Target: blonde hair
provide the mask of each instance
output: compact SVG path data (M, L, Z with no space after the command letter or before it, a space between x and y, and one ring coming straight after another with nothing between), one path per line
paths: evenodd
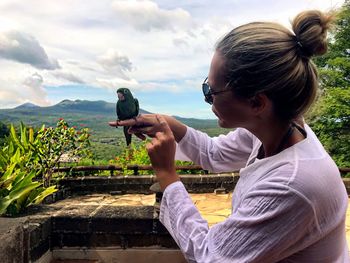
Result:
M310 106L314 100L318 89L318 79L316 67L310 59L313 55L323 55L327 50L327 32L333 16L316 10L304 11L296 16L292 23L292 32L280 24L267 22L257 22L245 24L234 29L218 42L216 49L225 59L225 70L227 84L232 88L235 95L245 98L250 98L259 93L264 93L272 100L276 115L283 120L290 120L303 114Z

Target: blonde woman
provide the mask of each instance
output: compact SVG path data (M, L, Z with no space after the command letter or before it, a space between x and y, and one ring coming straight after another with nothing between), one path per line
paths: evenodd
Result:
M211 64L209 74L202 86L205 99L211 105L221 127L236 129L228 134L213 138L182 124L171 117L158 115L141 115L135 120L121 121L119 125L133 126L129 131L144 139L146 134L153 137L147 148L160 185L164 191L161 206L160 219L173 237L189 262L260 262L325 262L350 262L345 235L345 221L348 197L337 167L308 125L303 122L302 116L314 100L318 85L316 69L310 58L325 53L327 49L326 34L331 18L326 14L316 11L307 11L298 15L293 22L293 32L278 24L262 22L245 24L232 30L218 43ZM210 228L197 210L175 171L174 158L176 152L211 171L222 172L240 169L240 178L233 195L231 216L224 221Z

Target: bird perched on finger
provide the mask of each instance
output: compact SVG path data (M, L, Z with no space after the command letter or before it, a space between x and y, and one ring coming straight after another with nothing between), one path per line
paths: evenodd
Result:
M131 92L128 88L119 88L117 91L118 100L116 106L117 122L120 120L124 120L133 118L139 115L139 103L137 99L133 97L132 93ZM129 126L124 126L123 128L124 134L126 140L126 144L128 147L131 143L131 141L132 135L128 133Z

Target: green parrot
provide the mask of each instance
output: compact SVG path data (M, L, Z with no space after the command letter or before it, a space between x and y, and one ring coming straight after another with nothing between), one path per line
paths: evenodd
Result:
M139 103L137 99L133 97L129 89L125 88L121 88L117 89L118 101L116 105L116 115L117 113L118 120L123 120L130 119L136 117L139 113ZM129 146L131 142L131 139L132 135L128 133L129 126L124 126L123 128L127 146Z

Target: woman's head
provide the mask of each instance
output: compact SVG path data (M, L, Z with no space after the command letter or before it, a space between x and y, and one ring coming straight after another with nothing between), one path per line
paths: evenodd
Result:
M293 32L276 23L260 22L251 23L235 28L224 37L217 45L216 50L224 60L223 77L227 87L231 88L237 97L250 99L259 94L264 94L272 101L275 115L282 120L290 120L304 113L314 100L318 86L317 71L315 66L310 59L313 55L323 55L327 49L326 33L331 21L331 16L318 11L306 11L299 14L293 21L292 26Z

